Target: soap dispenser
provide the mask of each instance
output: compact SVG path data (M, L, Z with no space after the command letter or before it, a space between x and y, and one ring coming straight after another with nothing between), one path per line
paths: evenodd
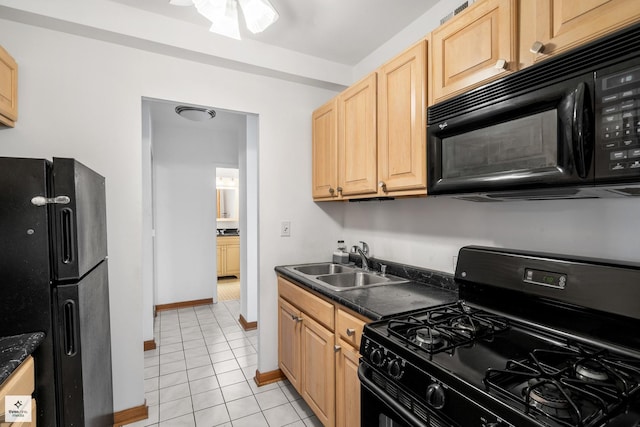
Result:
M346 246L343 240L338 240L337 250L333 252L333 263L348 264L349 260L349 255L347 251L346 253Z

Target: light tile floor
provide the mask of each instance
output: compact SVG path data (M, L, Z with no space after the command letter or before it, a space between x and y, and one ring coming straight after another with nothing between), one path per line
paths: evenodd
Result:
M257 367L257 331L244 331L237 321L240 310L239 299L204 306L159 312L155 322L155 335L158 348L145 352L145 395L149 411L149 419L126 425L130 427L157 426L190 426L205 427L222 426L245 427L301 427L322 425L288 381L282 381L257 388L253 378Z

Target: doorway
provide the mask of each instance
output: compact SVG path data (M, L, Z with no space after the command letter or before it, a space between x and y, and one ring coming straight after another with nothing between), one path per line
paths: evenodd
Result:
M240 208L239 185L239 168L216 168L216 219L217 281L217 301L240 300L240 239L239 216Z
M241 317L257 321L257 281L248 282L246 278L257 277L257 214L247 214L247 206L257 206L257 115L209 107L203 107L215 111L215 118L201 122L191 121L176 114L176 106L193 105L143 97L143 114L148 113L148 129L142 129L147 134L148 146L143 143L142 161L150 164L147 179L143 179L143 193L151 196L143 197L144 209L154 210L155 229L143 216L143 229L149 229L155 245L151 259L143 258L143 268L151 273L142 276L153 278L144 282L144 288L152 290L149 298L145 292L144 306L154 307L158 305L207 301L218 302L218 266L220 262L217 247L218 229L238 229L239 245L234 250L239 251L237 273L232 275L238 283L241 312ZM235 169L237 173L237 212L230 211L232 204L223 205L219 216L219 204L217 196L216 169ZM251 248L246 242L254 242Z

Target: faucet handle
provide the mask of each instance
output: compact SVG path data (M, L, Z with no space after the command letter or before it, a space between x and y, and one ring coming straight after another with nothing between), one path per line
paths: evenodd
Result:
M362 252L366 255L370 254L369 253L369 247L367 243L363 241L358 242L362 244Z

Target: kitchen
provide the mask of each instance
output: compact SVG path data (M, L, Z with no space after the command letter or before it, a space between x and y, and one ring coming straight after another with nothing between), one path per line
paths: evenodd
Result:
M149 14L110 2L96 2L101 12L84 10L69 0L50 7L44 2L1 1L1 43L20 63L20 118L16 129L1 131L2 156L75 157L107 176L108 219L113 348L114 408L117 412L143 404L143 356L141 343L147 339L141 330L130 325L148 322L149 307L143 306L141 279L141 185L141 163L140 136L142 132L140 105L142 96L176 100L260 114L259 183L259 309L257 318L260 334L258 371L269 372L277 368L277 353L272 343L277 341L277 287L273 266L329 259L337 239L344 239L349 246L366 239L375 257L452 273L459 248L472 243L638 261L638 244L632 233L638 227L637 202L631 199L517 202L506 204L472 204L445 198L410 199L380 202L315 204L310 198L311 111L421 37L449 12L450 5L442 1L409 28L353 67L340 66L319 60L296 66L305 84L251 74L251 66L238 70L224 67L224 61L191 61L190 51L180 50L179 58L162 55L157 46L146 47L137 37L185 49L185 44L202 42L185 34L178 42L167 41L161 29L190 30L191 26L156 17L156 26L143 32L137 23L153 18ZM291 221L291 237L279 237L280 222ZM269 57L255 54L252 66L270 66ZM91 26L94 38L80 37ZM294 161L283 167L282 153ZM116 32L130 38L122 42Z

